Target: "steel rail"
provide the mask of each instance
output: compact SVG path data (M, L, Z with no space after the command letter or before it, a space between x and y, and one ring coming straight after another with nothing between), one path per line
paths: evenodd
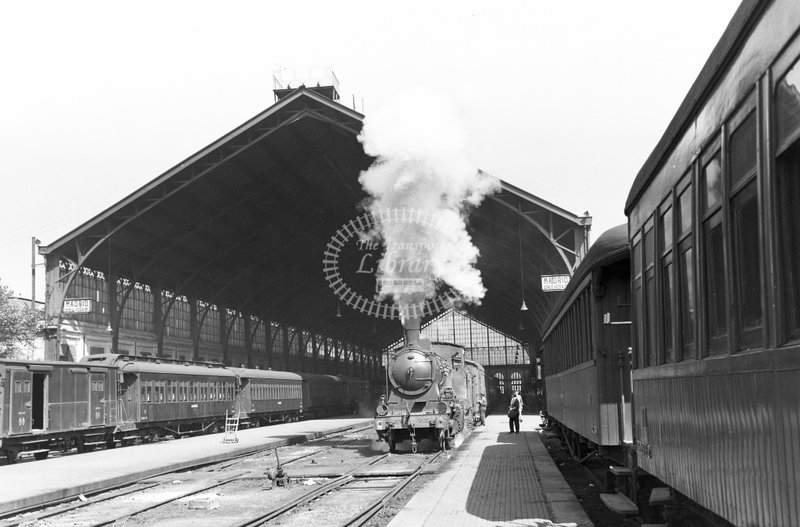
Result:
M359 527L365 524L384 508L386 504L420 475L424 467L433 463L444 453L440 450L432 459L420 465L416 470L387 492L372 502L363 510L342 523L339 527Z
M117 521L137 515L141 513L164 505L178 500L216 487L221 486L241 478L244 474L240 473L235 476L216 481L210 484L204 485L200 488L185 492L173 497L149 504L134 511L123 514L113 518L90 524L86 527L100 527L112 524Z
M32 522L59 515L77 509L130 494L136 492L146 490L160 485L160 483L150 483L135 487L138 483L127 484L134 488L127 488L118 492L98 491L107 493L103 495L90 494L91 498L86 499L72 505L46 512L36 513L28 515L18 520L10 520L0 521L0 527L14 527L23 524L28 524ZM63 499L55 500L54 506L63 502ZM42 507L45 508L52 505L46 505Z
M327 493L342 487L355 479L352 474L363 468L374 464L386 458L390 454L383 454L375 459L360 465L348 471L343 475L314 490L303 495L283 505L271 510L266 513L250 519L244 522L235 525L234 527L254 527L262 525L296 507L310 502Z
M137 481L130 481L116 484L94 490L90 493L68 496L32 506L19 508L4 515L3 518L12 518L33 510L40 510L78 499L86 494L94 497L55 511L31 515L19 520L7 519L0 519L0 527L15 527L35 520L57 516L65 512L85 507L141 490L146 490L160 484L156 483L143 487L138 487L115 493L112 491L123 487L136 485L140 482L175 472L176 471L167 471L150 475ZM359 428L352 427L341 431L328 434L306 441L308 443L316 442L325 439L329 439L373 428L369 425ZM227 468L234 465L236 461L249 458L267 451L275 450L277 448L273 446L246 453L235 458L233 462L220 467ZM294 458L282 464L288 464L303 458L315 455L329 450L334 447L326 447L319 450ZM219 463L215 462L205 462L182 468L179 472ZM247 479L248 472L238 475L235 479ZM303 443L290 442L281 446L290 446ZM144 511L136 511L125 516L132 516ZM100 496L105 493L111 493L107 496ZM168 503L173 500L165 500L164 504ZM225 480L222 484L228 483ZM219 484L214 484L211 488Z

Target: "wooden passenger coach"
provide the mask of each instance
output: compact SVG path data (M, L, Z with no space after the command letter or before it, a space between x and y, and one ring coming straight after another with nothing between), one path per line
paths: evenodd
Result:
M655 150L637 176L626 205L632 248L632 277L635 321L634 370L636 449L639 467L704 507L738 525L797 525L800 518L800 278L800 6L796 0L748 1L743 2Z
M338 376L301 373L303 392L303 408L307 418L313 418L336 415L347 413L352 407L344 379Z
M302 378L298 374L276 371L229 368L237 376L239 384L239 399L237 407L240 412L241 419L255 425L290 421L299 419L303 412Z
M105 366L68 362L29 362L10 360L0 360L0 447L10 462L15 461L20 453L26 452L31 453L38 459L46 458L50 450L75 448L79 450L109 441L115 428L117 415L116 396L116 377L114 369Z
M220 366L206 365L167 364L130 359L120 355L114 363L118 368L121 377L119 389L120 415L120 427L126 429L149 430L149 438L167 434L175 436L208 429L220 430L223 424L221 417L236 409L236 377L233 372Z
M626 462L623 443L632 444L632 431L626 418L631 411L630 363L628 354L630 343L629 247L626 226L622 225L608 231L600 236L578 268L545 324L543 332L543 353L548 415L565 429L577 450L595 450L622 463Z

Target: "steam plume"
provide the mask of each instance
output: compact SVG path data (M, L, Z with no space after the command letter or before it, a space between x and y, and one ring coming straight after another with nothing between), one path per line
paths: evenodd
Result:
M405 307L435 295L434 284L444 282L457 291L463 301L479 303L485 292L479 272L474 266L479 254L467 232L465 220L470 210L480 204L485 197L499 189L499 181L471 165L465 155L465 138L456 109L451 101L430 93L409 94L367 117L359 140L363 143L365 151L376 158L376 162L359 176L361 184L371 197L366 204L366 209L384 220L377 222L376 232L371 234L382 239L385 252L378 267L379 295L382 299L391 295L402 315ZM422 277L430 281L429 285L421 289L409 290L408 280Z

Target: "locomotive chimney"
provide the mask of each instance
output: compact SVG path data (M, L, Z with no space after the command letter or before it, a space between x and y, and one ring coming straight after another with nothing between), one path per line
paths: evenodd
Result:
M420 318L410 318L403 321L404 329L405 345L419 345L420 341Z

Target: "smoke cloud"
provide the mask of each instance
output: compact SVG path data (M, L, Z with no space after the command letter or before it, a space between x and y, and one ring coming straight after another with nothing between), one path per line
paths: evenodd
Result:
M485 292L479 271L474 267L479 254L466 229L466 217L488 195L499 190L500 184L497 179L476 169L466 158L463 127L453 102L436 94L418 92L407 94L366 117L360 139L366 152L376 158L375 163L360 175L360 182L370 197L364 207L381 221L376 222L376 230L369 235L382 241L385 251L378 266L379 295L381 299L391 296L402 315L408 306L432 298L435 294L435 286L444 283L452 287L464 302L479 303Z

